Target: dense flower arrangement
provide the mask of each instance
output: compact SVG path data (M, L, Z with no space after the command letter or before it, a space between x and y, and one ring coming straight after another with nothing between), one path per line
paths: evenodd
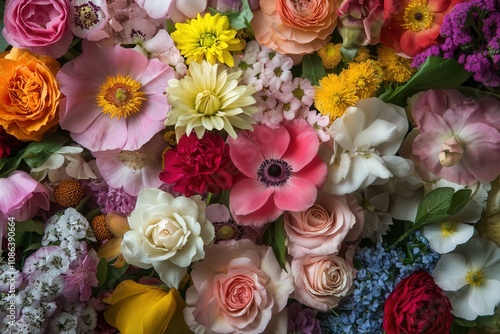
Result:
M2 29L0 64L0 333L115 333L132 334L235 333L304 334L407 333L500 333L500 2L495 0L303 0L8 0L1 3Z

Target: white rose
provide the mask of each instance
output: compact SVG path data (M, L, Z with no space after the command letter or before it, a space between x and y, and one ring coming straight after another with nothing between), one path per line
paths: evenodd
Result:
M188 266L194 261L202 259L205 255L204 246L209 244L214 238L214 227L205 217L206 206L199 195L188 197L180 196L175 198L170 194L161 190L149 188L141 190L138 196L136 206L128 218L131 230L124 234L121 249L123 255L127 263L143 268L149 268L153 266L158 273L162 281L170 287L177 287L187 271Z

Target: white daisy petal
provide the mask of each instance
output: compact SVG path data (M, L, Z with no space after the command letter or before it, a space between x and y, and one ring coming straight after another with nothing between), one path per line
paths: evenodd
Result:
M435 268L432 275L437 285L444 290L449 291L456 291L466 285L465 277L468 270L465 258L461 254L446 254L442 255Z

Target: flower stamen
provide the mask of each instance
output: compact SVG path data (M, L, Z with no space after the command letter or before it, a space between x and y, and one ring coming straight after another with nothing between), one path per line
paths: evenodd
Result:
M143 101L146 100L145 93L140 91L141 83L129 77L131 76L116 75L107 77L106 81L100 88L96 100L99 107L103 108L103 113L110 115L111 118L116 117L120 120L121 116L126 118L140 111L141 106Z
M413 0L405 8L403 17L404 23L402 24L403 28L417 32L424 30L429 29L433 22L433 16L432 11L427 5L428 0Z
M471 271L467 272L465 279L468 284L474 286L480 286L484 284L484 276L482 271L480 270L474 270L476 271Z

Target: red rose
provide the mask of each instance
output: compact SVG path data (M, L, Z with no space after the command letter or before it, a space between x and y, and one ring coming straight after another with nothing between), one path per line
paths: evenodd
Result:
M182 135L176 148L168 149L163 156L164 165L163 172L160 173L160 178L164 183L173 184L173 190L174 190L186 196L191 196L197 194L202 194L207 192L218 193L223 189L228 189L232 185L235 168L229 156L229 147L224 141L222 137L213 133L207 133L199 140L196 135L192 134L190 136Z
M422 333L431 334L438 334L449 333L453 319L451 312L451 304L441 288L436 285L432 276L422 269L403 279L396 287L386 300L384 309L383 328L387 334L418 334Z

